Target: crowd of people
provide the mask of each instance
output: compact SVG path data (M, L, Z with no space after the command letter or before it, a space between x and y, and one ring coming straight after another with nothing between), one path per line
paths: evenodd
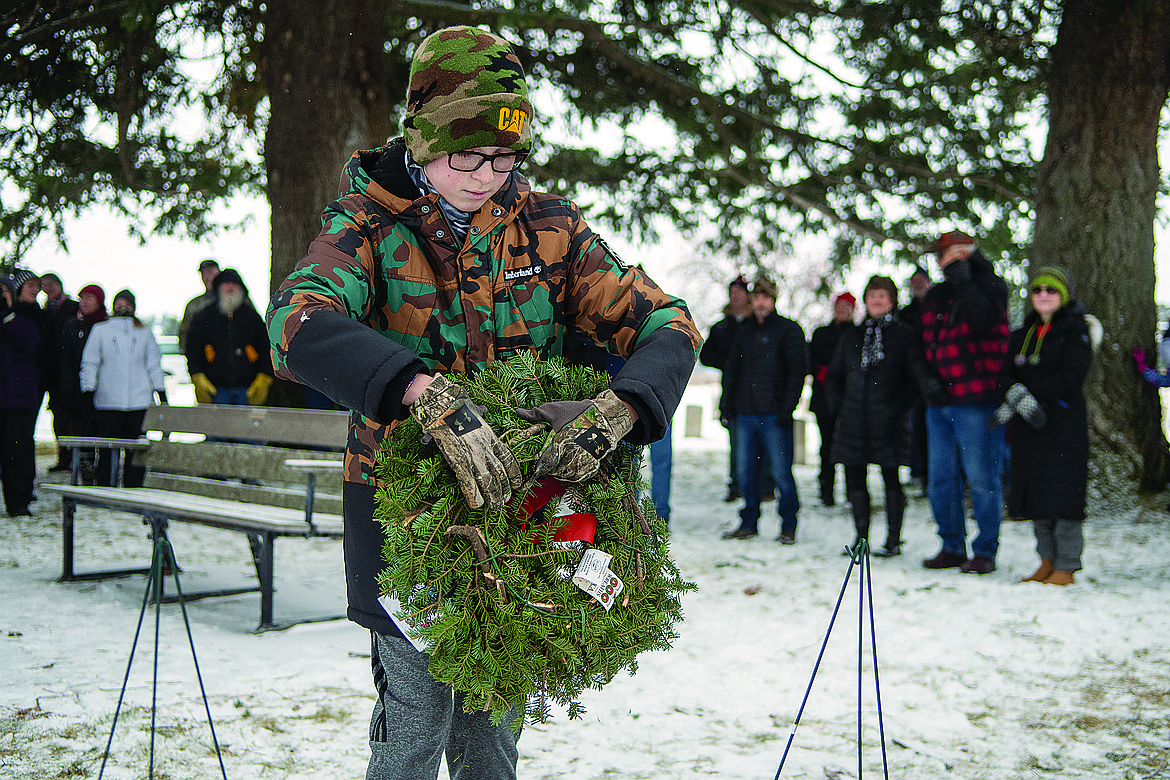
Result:
M845 497L853 516L857 543L869 539L873 503L868 486L869 465L877 465L884 490L886 536L874 556L890 557L902 554L901 528L907 500L901 467L928 498L940 541L939 553L923 561L924 567L984 575L995 571L1003 516L1033 521L1039 566L1025 581L1069 585L1080 570L1088 472L1088 438L1085 400L1082 391L1094 351L1093 319L1075 297L1075 283L1067 269L1052 265L1036 268L1029 284L1029 309L1020 329L1009 329L1008 288L969 234L950 230L927 247L942 278L934 283L927 268L916 266L907 283L908 301L899 309L899 286L889 276L871 276L862 292L863 317L854 317L858 299L846 291L832 297L832 321L815 329L806 344L800 326L776 312L776 285L763 275L750 287L742 275L731 282L726 316L712 328L699 360L723 372L719 413L731 439L731 489L744 500L738 527L723 534L723 539L749 539L759 534L761 471L775 480L780 543L795 544L800 502L792 475L792 420L807 373L813 378L810 406L820 433L819 491L822 506L835 506L838 464L844 469ZM1153 384L1165 376L1147 368L1141 354L1135 356ZM975 534L968 545L967 504L973 515Z
M31 515L36 467L34 433L39 414L47 399L55 437L138 438L149 405L168 402L161 351L152 329L137 317L137 298L130 289L119 290L108 304L105 290L97 284L85 284L74 299L67 295L59 275L20 268L0 277L0 475L6 512L10 517ZM198 266L206 291L187 305L178 333L199 402L227 404L265 404L273 380L266 327L238 272L208 259ZM88 484L142 486L145 471L130 461L114 464L109 448L80 452L81 479ZM48 470L52 472L72 470L72 449L58 443L56 461Z

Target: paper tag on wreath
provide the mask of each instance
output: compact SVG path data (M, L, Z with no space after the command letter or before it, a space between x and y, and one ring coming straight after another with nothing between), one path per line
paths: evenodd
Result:
M589 548L585 553L573 577L574 584L600 603L608 613L624 588L623 582L608 568L613 556L595 548Z

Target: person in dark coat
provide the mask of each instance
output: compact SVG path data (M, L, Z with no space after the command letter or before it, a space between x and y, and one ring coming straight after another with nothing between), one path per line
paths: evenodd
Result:
M92 393L82 393L80 382L80 370L85 347L94 325L108 318L104 291L98 284L88 284L79 291L79 309L76 317L65 324L62 334L59 353L59 405L65 422L64 435L77 436L96 436L95 412ZM95 461L94 454L91 450L82 452L80 466L84 484L92 484Z
M1043 266L1034 274L1030 284L1031 309L1022 326L1011 334L1010 358L1005 369L1006 400L996 412L995 422L1008 422L1012 453L1011 484L1007 504L1011 515L1032 519L1040 563L1036 571L1021 581L1063 585L1073 584L1075 572L1081 569L1088 472L1088 440L1086 404L1082 390L1092 360L1092 347L1085 308L1075 299L1075 284L1067 270L1058 266Z
M188 334L186 354L189 372L195 387L197 402L238 405L265 405L273 379L273 370L269 356L268 335L263 319L253 306L242 278L235 269L229 268L220 272L213 281L217 301L196 314Z
M29 504L34 499L35 457L34 428L41 399L36 355L40 342L40 333L35 322L23 314L19 304L21 285L11 276L0 276L0 480L6 510L9 517L30 516Z
M924 380L926 368L916 333L896 316L897 287L891 278L875 275L868 281L863 296L867 316L862 325L843 334L826 373L825 388L827 403L836 421L831 459L844 465L846 491L854 519L856 540L868 539L871 515L871 502L867 484L868 463L880 466L885 490L887 533L884 547L873 554L881 558L901 554L901 530L906 500L899 476L899 466L908 464L910 447L910 410L919 396L918 385Z
M751 316L752 305L748 282L742 274L728 284L728 301L723 310L724 317L712 326L699 354L699 361L704 365L723 371L736 327L746 318ZM743 495L737 470L738 437L734 418L721 417L720 422L728 430L729 448L729 471L728 486L724 501L729 503L736 501ZM774 495L774 486L766 454L760 468L761 496Z
M18 288L18 295L12 307L15 311L35 323L40 338L35 357L38 377L38 393L37 412L38 416L47 388L47 380L50 374L44 368L47 355L46 351L48 346L52 326L50 313L38 303L38 296L41 290L40 278L28 269L18 268L13 271L11 277Z
M825 376L841 337L855 326L853 318L857 299L847 291L835 296L833 303L833 321L814 330L809 343L809 357L811 365L812 385L810 409L815 416L820 436L820 463L818 476L821 504L827 507L835 506L836 465L831 456L836 421L827 402L825 387Z
M761 452L768 452L778 493L777 508L780 519L778 542L795 545L799 502L793 471L794 447L794 412L799 402L808 368L807 345L801 327L791 319L778 315L775 309L777 287L768 278L760 277L753 289L753 315L738 324L724 370L720 406L721 417L734 418L738 427L737 467L744 493L744 506L740 511L740 524L736 529L723 534L723 539L747 539L757 536L761 497L758 476Z
M41 289L46 295L45 310L49 313L50 325L48 340L44 347L43 380L48 392L48 408L52 411L54 435L58 438L69 435L68 411L62 397L61 358L65 325L78 316L79 303L65 294L61 280L57 274L50 272L42 275L40 279ZM71 467L71 448L58 445L58 462L49 468L49 472L68 471Z
M910 411L911 427L910 474L911 480L918 488L917 498L927 498L926 487L928 483L928 454L925 415L926 404L921 398ZM922 265L916 265L908 280L909 302L898 310L898 319L910 327L918 335L921 331L921 317L924 298L933 285L929 272Z

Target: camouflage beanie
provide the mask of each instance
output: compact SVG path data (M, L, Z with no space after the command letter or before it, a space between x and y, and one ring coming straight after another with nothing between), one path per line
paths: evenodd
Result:
M510 44L506 40L483 30L462 26L440 30L424 40L412 61L405 116L403 124L406 145L417 164L424 165L447 154L483 146L496 146L527 152L532 144L531 129L532 111L522 67Z

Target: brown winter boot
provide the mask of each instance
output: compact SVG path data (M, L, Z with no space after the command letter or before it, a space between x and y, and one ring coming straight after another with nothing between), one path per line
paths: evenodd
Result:
M1037 570L1029 576L1020 580L1020 582L1045 582L1048 577L1052 574L1054 561L1051 559L1042 558L1039 566Z
M1053 572L1042 581L1046 584L1065 586L1074 584L1074 571L1068 571L1058 570Z

